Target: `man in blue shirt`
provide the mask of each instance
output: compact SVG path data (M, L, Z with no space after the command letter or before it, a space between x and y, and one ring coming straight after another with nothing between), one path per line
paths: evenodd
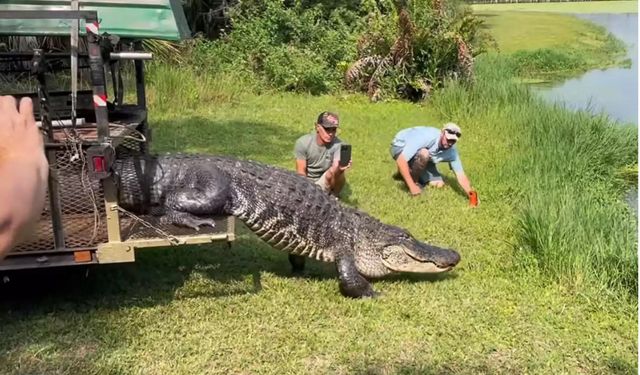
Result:
M396 162L399 172L413 196L421 194L421 185L427 185L439 188L444 186L444 182L436 167L436 163L448 162L450 167L454 172L458 182L469 197L476 194L464 172L456 144L462 134L459 126L453 123L446 123L442 129L431 127L421 126L404 129L398 132L391 143L390 152Z

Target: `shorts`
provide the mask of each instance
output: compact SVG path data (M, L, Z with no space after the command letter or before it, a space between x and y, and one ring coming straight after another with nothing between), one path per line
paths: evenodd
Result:
M430 182L434 182L443 181L443 178L437 169L436 164L431 161L429 161L426 168L423 173L420 177L419 183L425 185Z
M437 165L430 160L427 163L426 168L422 172L419 177L420 178L416 182L422 185L426 185L430 182L444 181L436 166ZM410 168L411 168L416 159L415 155L408 163Z
M330 192L330 188L327 182L326 176L328 171L325 171L318 179L314 181L315 184L321 187L321 189L325 192Z

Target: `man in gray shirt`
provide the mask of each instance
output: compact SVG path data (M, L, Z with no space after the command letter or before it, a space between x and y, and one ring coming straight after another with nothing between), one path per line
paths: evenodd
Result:
M341 141L336 135L339 125L339 119L337 114L325 111L320 114L317 119L314 132L302 136L295 142L294 152L296 163L296 170L298 174L308 177L314 181L325 191L333 194L337 196L339 195L346 181L344 172L351 166L351 160L345 167L339 166L340 150Z

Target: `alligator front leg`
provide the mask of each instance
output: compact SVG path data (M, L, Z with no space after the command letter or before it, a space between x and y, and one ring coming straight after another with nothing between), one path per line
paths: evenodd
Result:
M352 257L342 257L336 260L336 264L339 280L339 285L341 293L345 296L355 298L374 297L378 294L373 289L371 285L358 271Z
M230 188L228 179L222 174L208 171L206 172L196 172L195 180L192 184L198 187L181 187L167 193L166 199L164 203L165 214L161 219L164 223L168 223L187 226L198 230L201 225L207 225L215 228L215 221L210 218L202 218L197 216L211 216L223 213L224 207L228 200Z
M201 226L208 226L215 227L215 220L207 218L201 218L186 212L182 212L178 211L168 210L160 219L161 224L172 224L189 227L195 229L193 230L199 231Z

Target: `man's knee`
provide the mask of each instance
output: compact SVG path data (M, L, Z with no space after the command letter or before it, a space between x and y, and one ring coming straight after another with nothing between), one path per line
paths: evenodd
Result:
M440 180L436 180L434 181L430 181L429 184L430 187L439 188L445 187L443 186L445 185L444 181Z
M418 150L417 155L420 158L418 159L424 160L424 159L428 160L429 156L429 154L428 149L424 148L422 148Z
M319 178L319 179L315 181L315 184L319 186L323 191L328 192L332 189L331 188L328 183L327 180L324 175Z
M419 177L426 168L429 162L429 151L425 148L423 148L418 151L414 157L414 159L410 169L410 173L414 181L418 181Z

